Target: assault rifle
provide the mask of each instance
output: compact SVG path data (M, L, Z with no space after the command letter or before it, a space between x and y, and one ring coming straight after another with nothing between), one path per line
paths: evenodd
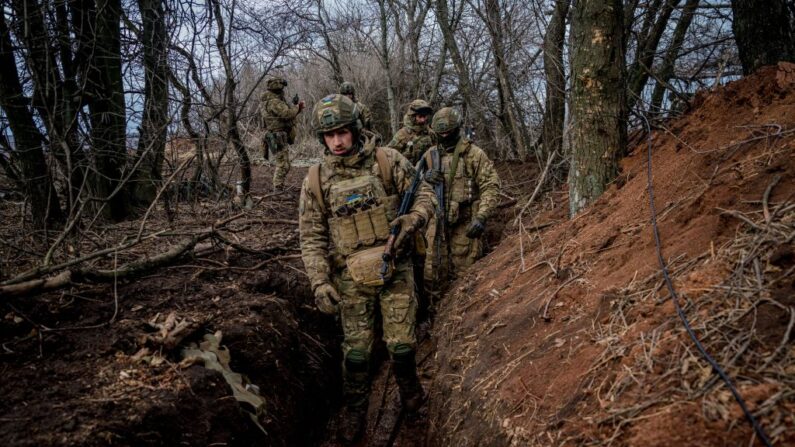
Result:
M438 212L436 213L437 221L436 229L434 237L434 256L432 263L435 276L434 280L438 282L439 268L441 261L441 244L442 240L446 235L445 226L447 215L445 200L445 183L444 180L434 185L434 190L438 203ZM428 169L436 169L441 171L441 156L438 148L433 148L430 152L432 166Z
M427 168L427 163L423 156L418 165L416 173L408 190L404 192L398 212L397 217L403 216L409 212L413 204L415 196ZM391 229L382 257L383 262L380 271L381 278L384 280L389 270L389 264L394 258L394 244L396 236L400 233L400 226L396 226Z

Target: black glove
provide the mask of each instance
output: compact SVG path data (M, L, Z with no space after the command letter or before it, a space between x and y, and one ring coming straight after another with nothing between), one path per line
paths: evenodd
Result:
M483 233L485 229L485 224L480 218L474 217L471 222L467 228L466 235L468 238L473 239L480 237Z
M298 94L295 94L292 99L292 103L295 105L298 105L300 99Z
M425 223L423 217L419 214L415 212L411 212L397 218L390 223L390 227L394 227L399 226L400 230L394 241L394 247L399 248L409 235L413 233Z
M444 182L444 177L443 173L439 170L428 170L425 175L425 181L432 185L436 185L440 183Z

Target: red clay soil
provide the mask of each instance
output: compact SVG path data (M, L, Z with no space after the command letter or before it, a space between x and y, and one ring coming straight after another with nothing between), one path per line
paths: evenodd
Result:
M621 162L621 177L595 204L572 219L567 218L566 192L549 194L554 207L545 206L523 222L525 228L554 223L539 231L524 231L507 238L458 282L440 307L433 332L438 351L432 369L430 445L482 446L523 445L729 446L749 445L753 432L722 383L710 380L710 371L682 330L661 281L651 227L647 188L647 136L635 134L629 155ZM795 399L791 382L795 369L787 364L780 382L770 383L752 371L739 369L747 356L786 351L791 340L782 340L795 305L793 281L785 276L765 296L778 296L785 310L761 305L755 313L754 344L731 360L738 347L713 334L735 333L732 328L702 327L698 321L706 320L708 307L698 308L700 298L729 279L733 267L724 255L748 227L731 209L761 219L764 193L772 183L769 208L794 200L795 185L795 64L781 64L711 91L698 94L684 116L661 124L652 132L654 189L664 256L671 265L677 288L700 336L710 331L710 346L727 350L713 353L720 361L732 363L729 374L742 373L737 385L752 410L769 405L760 419L777 446L795 444ZM763 272L789 272L794 264L792 237L775 252L761 253ZM693 375L698 379L690 389L670 388ZM792 232L792 211L783 226ZM636 294L643 284L648 284L648 294ZM682 365L678 359L690 352L689 360ZM622 331L613 330L618 320Z

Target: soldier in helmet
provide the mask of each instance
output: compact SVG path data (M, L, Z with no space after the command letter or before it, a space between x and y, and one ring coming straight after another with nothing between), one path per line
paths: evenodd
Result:
M429 126L429 121L433 111L432 107L425 101L420 99L416 99L410 103L407 112L403 118L403 126L393 137L388 146L393 148L399 151L414 164L418 162L420 158L432 144Z
M415 317L417 308L411 259L413 235L433 215L434 199L429 186L422 181L409 213L396 217L401 195L409 189L415 174L413 166L398 152L390 148L377 147L375 134L362 129L359 105L343 95L332 94L319 101L313 110L312 125L325 149L324 161L310 169L302 185L299 204L299 222L302 257L315 297L315 303L321 312L340 316L343 330L343 391L345 403L339 435L351 443L361 436L365 421L370 384L370 364L375 332L376 310L380 309L383 337L392 362L403 406L410 414L416 412L425 398L416 372L415 353L416 346ZM391 227L400 228L395 241L399 254L384 276L380 275L385 244Z
M345 82L341 83L339 93L346 96L360 108L360 118L362 122L363 128L369 131L372 131L372 114L368 107L356 99L355 88L351 82Z
M297 95L293 98L292 105L288 104L284 95L284 89L287 85L287 81L279 77L272 77L266 83L267 90L261 97L260 111L264 125L266 129L264 149L267 155L268 149L273 155L276 167L273 178L273 189L283 189L285 179L290 169L289 153L287 146L293 144L296 136L295 121L296 117L305 108L305 102L299 101Z
M426 237L430 251L425 264L425 290L430 296L438 298L440 282L453 278L484 254L482 237L488 219L496 210L499 202L500 180L492 162L481 149L461 134L462 119L458 111L448 106L437 111L431 122L431 130L435 145L424 154L429 167L425 180L435 187L443 184L444 222L433 220L429 223ZM444 227L444 231L436 231L439 226Z

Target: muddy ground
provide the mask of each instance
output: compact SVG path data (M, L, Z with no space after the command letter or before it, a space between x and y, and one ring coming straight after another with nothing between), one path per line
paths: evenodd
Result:
M726 446L755 444L752 431L728 392L692 348L661 280L649 218L645 149L653 145L654 182L664 256L696 332L727 370L776 445L795 443L795 352L792 348L795 320L795 245L795 66L784 64L698 96L685 116L656 122L653 134L635 133L617 181L596 204L572 220L568 218L566 188L542 191L519 224L512 221L534 188L537 171L531 163L499 163L505 189L500 214L488 223L489 254L454 285L437 309L437 319L420 342L418 359L422 381L431 395L420 419L404 419L383 346L379 345L365 446L595 445L644 446L693 445ZM90 261L91 266L109 268L163 252L186 236L216 225L223 240L202 241L187 258L134 279L100 284L85 283L41 295L0 299L0 443L8 445L338 445L334 438L340 399L340 329L335 319L316 312L298 254L297 209L298 187L306 168L292 170L287 192L276 193L269 187L270 166L255 166L254 209L242 212L227 199L174 204L169 210L157 209L148 219L142 244ZM38 245L20 218L20 203L6 198L0 205L4 226L0 231L0 281L14 277L45 256L47 246ZM213 333L232 357L228 366L265 400L254 418L251 405L238 403L224 375L182 357L182 350ZM95 224L55 251L54 263L96 251L104 242L129 240L141 231L140 220L111 225Z
M255 181L252 190L257 206L230 224L224 234L245 249L210 243L199 244L192 254L167 267L112 284L81 284L59 291L32 296L3 299L0 326L0 394L0 443L6 445L334 445L340 394L340 352L341 331L335 319L317 313L299 255L297 220L298 188L307 168L296 168L289 174L287 192L275 193L270 186L271 167L262 162L254 168ZM126 252L102 258L92 264L106 268L167 250L180 236L242 212L227 198L205 198L200 204L174 203L170 214L158 209L146 222L147 231L163 230L174 235L154 238ZM424 445L428 418L405 421L400 413L396 386L389 370L384 346L377 347L378 368L374 380L368 432L364 445ZM231 357L230 369L245 376L264 399L257 423L252 422L251 409L237 402L221 373L183 361L182 349L219 330ZM47 247L36 245L23 228L5 227L0 280L6 280L31 267ZM140 220L92 228L94 235L69 244L69 255L91 253L97 240L116 240L139 230ZM509 194L528 182L535 170L527 164L513 189L508 188L502 208L506 214L516 201ZM420 366L427 369L433 352L426 336L419 357ZM6 221L17 221L18 203L2 202ZM487 234L492 245L498 244L503 226L498 219ZM174 326L184 326L174 338L162 329L169 317ZM502 164L500 170L515 168L514 164Z
M32 297L3 300L4 317L0 322L1 358L0 443L7 445L309 445L322 436L325 421L336 399L339 378L336 372L338 335L333 322L314 312L308 283L300 268L297 227L289 222L295 219L298 192L296 187L286 193L265 198L231 233L241 244L260 253L247 253L221 246L204 246L201 253L139 278L108 285L86 285ZM218 330L231 354L231 369L246 376L259 387L265 402L259 428L231 395L231 391L221 374L198 365L180 365L182 348ZM171 227L180 230L239 210L208 203L205 208L214 210L211 216L183 205ZM158 343L158 327L169 316L188 325L176 342ZM258 168L255 194L267 195L269 168ZM171 243L157 240L129 257L163 251ZM98 230L104 233L135 231L138 221ZM297 185L302 174L299 169L291 175L291 184ZM277 216L288 223L267 223L265 217ZM152 225L163 224L156 215Z

